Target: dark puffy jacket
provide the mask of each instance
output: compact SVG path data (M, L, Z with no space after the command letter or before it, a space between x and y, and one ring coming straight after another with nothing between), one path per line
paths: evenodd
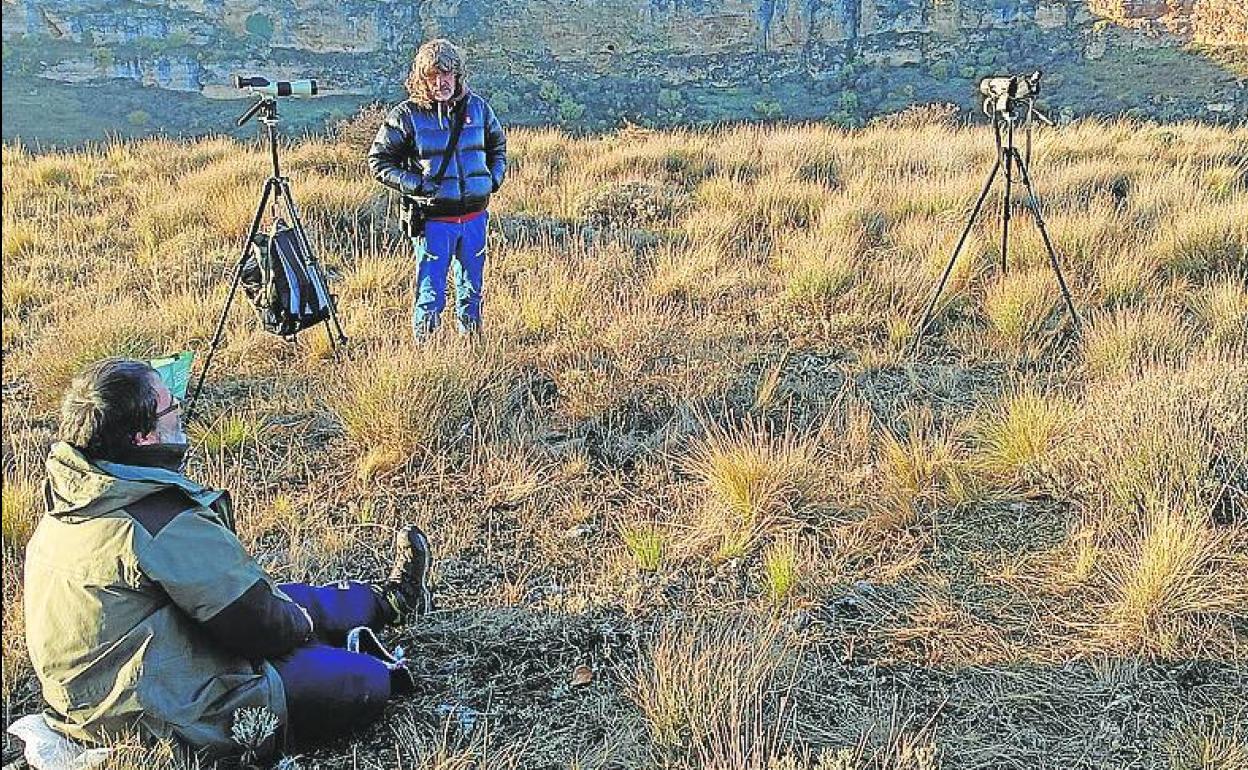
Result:
M461 215L485 209L492 194L504 180L506 139L501 126L489 104L477 94L466 92L449 110L440 104L425 110L409 99L393 108L380 128L368 153L369 167L378 181L404 195L417 199L430 217ZM435 189L430 180L440 167L450 139L452 112L466 111L465 122L454 153L449 162L440 184Z

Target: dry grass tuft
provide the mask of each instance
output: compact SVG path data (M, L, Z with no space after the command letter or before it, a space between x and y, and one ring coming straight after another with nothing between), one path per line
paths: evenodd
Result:
M1193 344L1193 335L1189 326L1177 310L1169 308L1143 307L1110 312L1093 318L1085 326L1081 342L1083 358L1091 373L1097 377L1112 377L1137 372L1150 366L1178 363Z
M662 627L649 650L628 675L628 692L645 719L659 757L686 757L701 768L765 768L771 759L780 757L790 740L785 697L789 679L801 653L776 625L762 625L746 620L729 618Z
M1060 442L1070 431L1076 415L1075 405L1059 395L1046 395L1029 388L1023 387L1008 393L994 411L981 422L975 433L976 447L975 462L992 477L1008 481L1033 479L1045 473Z
M1201 619L1211 614L1232 612L1248 603L1248 585L1227 585L1215 562L1228 545L1226 536L1208 526L1206 511L1170 507L1163 504L1140 508L1134 531L1119 535L1109 546L1115 550L1108 563L1109 612L1097 630L1103 640L1117 649L1137 654L1171 656L1178 654L1188 635L1198 632Z
M455 437L470 416L477 383L477 368L479 364L470 348L456 340L445 343L416 347L380 347L349 363L342 374L344 387L328 394L329 406L338 417L349 439L363 451L389 451L407 456L419 450L427 451Z
M38 487L29 481L6 472L3 478L3 492L0 496L1 500L3 545L6 550L23 548L33 532L39 516L41 503Z
M1248 202L1241 201L1230 204L1220 202L1212 205L1219 214L1211 215L1210 210L1201 206L1191 206L1175 216L1168 225L1160 230L1150 250L1164 270L1174 275L1197 276L1220 271L1243 271L1248 269Z
M799 560L795 544L792 539L772 543L767 547L762 556L764 590L769 600L774 604L780 604L790 597L796 591L801 577Z
M667 534L656 524L640 524L622 523L620 527L620 536L637 569L643 572L656 572L663 564L669 550Z
M837 300L850 285L857 270L856 258L862 235L845 237L838 232L828 233L824 230L817 230L814 234L797 236L788 244L779 268L785 276L785 299L794 309L824 316L833 309Z
M1216 716L1193 720L1176 731L1165 747L1171 770L1233 770L1248 766L1248 737L1245 733L1243 713L1225 718Z
M208 454L220 454L237 452L247 444L256 441L263 433L263 426L256 417L233 413L221 417L205 427L193 427L191 433L192 442Z
M687 463L690 472L699 479L706 496L700 530L715 543L714 557L718 560L738 557L750 551L760 540L773 536L790 525L796 515L816 490L816 448L812 439L789 432L776 436L754 421L748 420L739 427L725 429L711 426L706 439L692 454Z
M1191 305L1209 335L1208 345L1215 349L1242 346L1248 339L1248 278L1228 276L1212 283L1194 296Z
M881 440L874 480L874 494L869 502L872 524L882 529L890 530L910 527L941 508L968 499L970 481L953 440L947 433L932 428L929 419L919 416L904 435L899 435L890 430L885 432Z
M984 300L984 309L990 324L1003 343L1010 349L1018 349L1027 340L1038 334L1051 314L1060 295L1056 280L1050 270L1031 270L1026 272L1008 274L989 289Z

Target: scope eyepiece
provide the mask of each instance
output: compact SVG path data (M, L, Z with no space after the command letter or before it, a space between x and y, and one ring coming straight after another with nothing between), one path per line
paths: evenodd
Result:
M235 75L233 79L236 88L271 96L315 96L319 91L316 79L306 79L290 81L270 81L266 78L258 76L244 77Z

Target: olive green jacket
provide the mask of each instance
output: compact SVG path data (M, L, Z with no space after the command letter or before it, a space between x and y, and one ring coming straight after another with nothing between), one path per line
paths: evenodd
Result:
M72 738L100 744L133 728L146 737L174 737L215 754L240 750L229 736L236 709L266 706L286 725L285 693L276 670L264 657L282 654L311 637L311 620L289 600L246 552L234 534L229 495L198 485L180 474L162 468L89 461L72 446L54 444L47 460L47 514L42 517L27 547L24 580L24 607L29 656L41 685L53 725ZM254 611L263 604L268 615Z

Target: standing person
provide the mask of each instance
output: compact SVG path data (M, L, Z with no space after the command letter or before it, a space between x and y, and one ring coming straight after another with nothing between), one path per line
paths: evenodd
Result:
M247 553L233 531L233 510L228 493L192 482L181 470L187 446L179 402L148 363L108 358L90 366L73 381L62 402L60 436L47 457L46 512L27 545L24 580L25 631L30 659L48 706L44 719L57 731L80 742L103 743L133 729L146 738L172 737L215 756L242 751L230 736L239 709L265 707L279 720L276 740L295 747L358 727L378 717L390 696L412 691L415 683L406 665L390 656L369 629L406 621L431 609L429 544L414 524L398 530L394 565L387 579L372 584L344 581L333 586L279 585Z
M411 97L393 108L380 128L368 154L369 167L378 181L401 194L408 214L424 220L423 227L408 228L418 262L412 322L417 341L426 339L437 327L445 302L447 275L453 262L457 298L456 315L460 332L469 333L480 331L483 275L486 257L487 206L491 195L503 184L506 164L506 140L501 125L487 101L467 88L464 59L459 49L446 39L434 39L419 47L405 85Z

